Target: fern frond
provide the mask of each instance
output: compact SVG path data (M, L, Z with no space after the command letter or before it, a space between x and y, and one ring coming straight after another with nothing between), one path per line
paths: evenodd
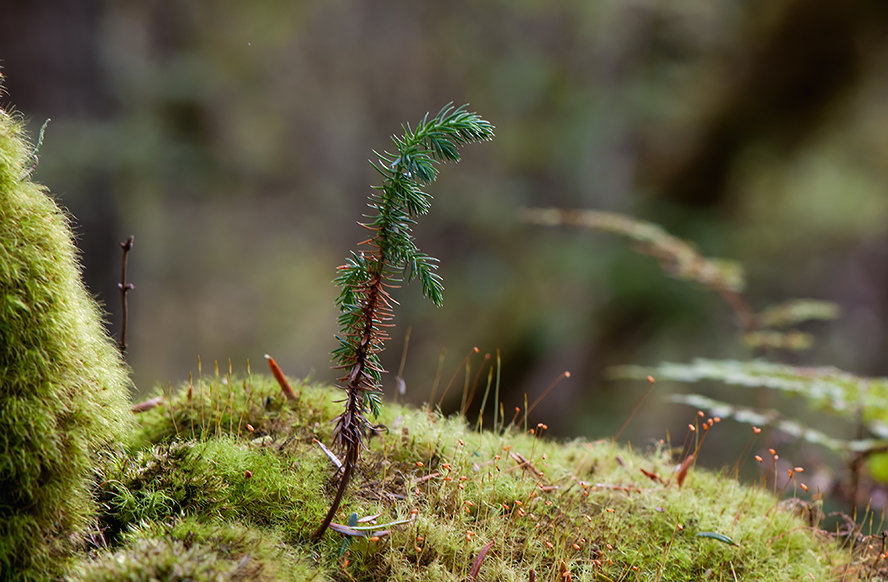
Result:
M745 274L741 265L734 261L705 257L690 244L668 233L659 225L619 214L592 210L566 210L554 208L530 208L525 210L525 218L528 222L549 226L576 226L620 234L639 243L639 251L656 258L667 273L677 278L694 281L706 287L740 293L745 288Z
M805 350L813 346L813 336L799 331L778 331L773 328L784 328L812 320L835 319L838 315L838 307L833 303L808 299L795 299L772 307L758 314L753 312L742 295L745 285L745 275L742 266L734 261L704 257L693 245L668 233L659 225L619 214L592 210L566 210L554 208L527 208L524 215L527 222L549 226L569 225L616 233L637 241L639 252L656 258L665 272L674 277L695 282L720 294L735 313L743 332L742 339L747 346L755 350Z
M714 381L733 386L748 388L766 388L798 396L817 408L834 413L853 421L861 417L870 433L882 438L888 438L888 427L884 424L888 417L888 378L868 378L855 375L833 367L800 367L757 360L745 362L729 360L698 359L689 364L664 363L653 367L643 367L629 366L611 369L613 377L644 379L651 374L659 380L669 380L687 383Z
M821 446L836 453L843 455L850 453L871 451L885 446L888 442L883 439L859 439L847 440L836 438L791 419L786 418L777 410L761 410L739 406L710 398L699 394L675 394L668 397L669 401L683 404L706 411L708 415L725 419L729 418L741 423L757 427L770 427L810 444Z
M814 339L812 335L804 332L792 331L785 332L770 330L760 330L747 333L742 336L743 343L748 347L755 350L769 350L777 349L781 350L800 351L810 349L813 345Z
M779 328L792 326L812 320L833 320L839 318L840 310L837 304L831 302L808 299L793 299L766 309L760 313L757 317L760 326L764 328Z

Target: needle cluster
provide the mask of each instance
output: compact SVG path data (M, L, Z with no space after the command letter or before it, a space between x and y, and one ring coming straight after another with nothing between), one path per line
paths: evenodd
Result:
M367 203L371 211L360 224L371 233L339 268L335 283L342 289L336 303L340 311L338 343L332 354L336 368L345 371L338 384L346 393L344 412L336 419L333 434L334 445L345 454L343 473L335 499L326 518L314 536L319 539L331 522L358 461L365 437L372 426L367 413L378 416L381 399L381 376L384 371L379 358L393 318L393 299L389 291L405 281L419 280L424 295L437 305L443 303L443 280L437 272L437 260L421 252L415 242L412 231L418 217L428 213L433 197L424 189L437 178L439 162L459 160L459 147L472 142L487 141L493 138L493 126L474 112L448 104L432 118L427 114L414 129L408 124L403 127L403 135L391 138L397 152L375 153L379 159L372 165L382 177L382 185L374 187Z

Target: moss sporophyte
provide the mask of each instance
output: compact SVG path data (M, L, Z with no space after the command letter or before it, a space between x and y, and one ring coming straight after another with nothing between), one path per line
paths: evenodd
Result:
M423 189L436 179L440 162L459 160L459 147L472 142L485 141L493 138L493 126L476 114L466 110L466 106L456 107L448 104L432 117L427 114L413 129L408 123L401 136L392 136L395 153L383 152L373 166L383 178L382 186L375 186L367 204L373 213L368 222L359 223L371 233L371 237L360 243L360 250L351 254L339 269L335 281L341 290L336 302L340 311L338 345L333 352L334 365L346 373L338 380L346 395L344 411L336 420L333 435L334 445L344 453L343 470L335 497L325 518L313 536L317 540L326 531L337 511L359 459L367 433L373 428L366 413L378 416L381 399L381 377L383 370L379 357L393 316L391 296L389 290L405 280L419 279L424 295L438 306L443 302L442 278L436 272L437 260L421 252L416 245L411 231L416 219L430 210L432 196Z

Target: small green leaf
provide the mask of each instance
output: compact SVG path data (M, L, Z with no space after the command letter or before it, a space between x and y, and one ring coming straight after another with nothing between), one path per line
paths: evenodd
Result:
M731 545L738 546L740 545L729 537L723 534L715 532L697 532L696 537L710 538L714 539L726 544Z
M346 535L343 540L340 550L340 558L345 555L346 552L352 542L350 535ZM358 525L358 516L356 512L353 512L349 517L348 525L350 529Z

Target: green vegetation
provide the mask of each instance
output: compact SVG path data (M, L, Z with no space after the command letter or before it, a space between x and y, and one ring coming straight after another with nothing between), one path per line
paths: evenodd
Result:
M664 271L672 277L693 282L720 295L733 312L745 345L756 350L801 350L810 348L814 337L791 328L812 320L827 320L838 318L838 307L832 303L807 299L796 299L770 307L759 313L755 312L745 299L746 276L742 265L735 261L705 257L690 243L671 235L658 225L620 214L590 210L568 210L553 208L530 208L525 210L525 220L530 223L548 226L574 226L619 234L636 243L637 252L656 258Z
M23 136L20 124L12 115L0 110L0 491L4 491L0 509L0 579L45 579L61 570L66 555L95 511L88 490L96 452L113 440L121 438L129 424L127 375L114 345L105 334L97 307L80 281L80 270L67 218L40 186L29 180L37 158Z
M380 419L389 429L370 439L341 515L351 515L359 530L333 525L351 544L329 535L317 546L310 537L327 506L323 492L330 461L316 442L330 442L333 428L326 420L338 408L336 389L295 382L296 399L287 399L271 377L215 377L185 387L164 403L140 415L135 447L102 457L96 495L104 509L99 524L104 536L75 568L75 580L149 579L190 580L466 580L485 547L477 580L564 580L564 571L575 580L853 580L857 578L854 553L788 510L767 489L739 484L733 477L687 467L688 474L676 473L670 448L662 443L644 454L605 441L557 443L543 437L544 424L525 431L513 423L496 432L471 430L463 417L443 418L439 413L391 404L382 409ZM716 439L719 425L700 418L698 430ZM798 506L813 509L819 504L813 496Z
M774 426L787 433L843 454L858 453L884 448L888 442L888 431L885 412L888 408L888 378L864 378L833 368L800 367L757 360L744 362L698 359L688 364L665 363L652 367L626 367L615 370L615 375L642 378L653 373L658 379L689 383L715 381L741 388L763 388L799 397L818 409L840 415L850 422L860 422L873 438L845 439L835 438L787 418L777 410L760 410L745 408L709 399L693 394L675 394L672 400L708 410L723 417L731 417L741 422L761 426Z
M577 226L621 234L638 243L640 252L657 258L665 272L678 278L694 282L721 295L734 312L744 342L759 358L746 361L699 359L687 364L663 363L653 366L623 366L611 370L612 377L642 380L655 376L658 380L690 383L715 382L737 387L778 393L803 400L809 407L839 417L855 436L842 438L811 427L775 408L744 406L735 402L724 402L702 394L672 394L669 400L705 410L712 415L752 425L757 430L767 425L795 438L840 454L848 464L850 485L845 495L852 514L856 515L860 498L860 472L865 463L870 476L881 482L888 481L888 379L863 377L832 367L795 366L766 360L761 357L779 355L781 350L800 350L810 348L815 339L811 334L798 331L796 327L809 321L836 319L839 309L832 303L807 299L790 300L756 313L744 298L745 280L743 268L735 262L705 258L689 243L670 235L657 225L612 213L585 210L527 209L525 216L528 222L550 226Z
M468 143L493 139L493 126L475 113L448 104L430 119L427 113L414 130L407 124L403 136L391 138L398 153L382 153L374 167L383 177L383 184L370 195L368 207L377 214L361 225L372 233L372 237L360 244L368 251L352 252L345 265L341 266L335 282L342 290L336 302L340 311L338 345L333 352L335 367L346 372L339 380L346 395L344 410L337 418L333 434L334 445L345 457L339 488L326 517L315 533L316 539L323 535L336 512L359 459L364 441L374 425L365 416L370 410L376 418L379 414L383 368L379 358L393 314L393 299L388 291L405 280L419 279L424 295L438 305L444 303L442 278L436 272L436 260L417 249L411 230L418 217L430 211L432 196L423 189L437 178L436 163L459 160L458 148Z
M398 155L383 154L377 167L385 183L371 198L370 251L354 253L339 273L342 338L334 356L345 370L346 409L331 426L329 420L342 410L337 389L299 382L293 390L271 360L276 378L214 374L152 398L133 424L125 409L126 376L114 346L102 332L96 308L80 284L71 237L62 214L41 190L27 181L29 156L15 124L5 115L0 210L3 356L2 433L3 537L2 578L215 582L222 580L470 580L858 580L880 570L883 554L873 537L830 535L818 528L822 497L808 494L799 467L789 478L801 497L787 507L768 489L740 484L730 475L697 470L694 463L707 437L718 432L719 419L696 413L685 444L676 449L663 440L642 454L609 441L556 443L545 438L546 424L527 428L527 417L539 399L507 420L495 386L493 431L473 430L464 413L447 419L438 410L378 405L381 368L378 357L392 309L387 289L402 279L420 278L424 293L439 304L442 288L431 258L418 252L409 229L415 219L428 210L429 196L420 187L435 179L434 161L455 160L457 145L492 137L492 127L472 113L448 107L395 140ZM610 225L672 255L679 274L698 279L694 252L662 232L608 219ZM774 326L819 310L807 307L771 317ZM346 451L344 463L322 444L333 442ZM336 488L328 479L331 462L343 473ZM381 425L370 426L367 410L377 414ZM320 537L328 526L341 537ZM342 497L351 477L354 494ZM464 411L475 395L463 394ZM481 412L491 387L491 370ZM705 282L718 287L718 276Z

